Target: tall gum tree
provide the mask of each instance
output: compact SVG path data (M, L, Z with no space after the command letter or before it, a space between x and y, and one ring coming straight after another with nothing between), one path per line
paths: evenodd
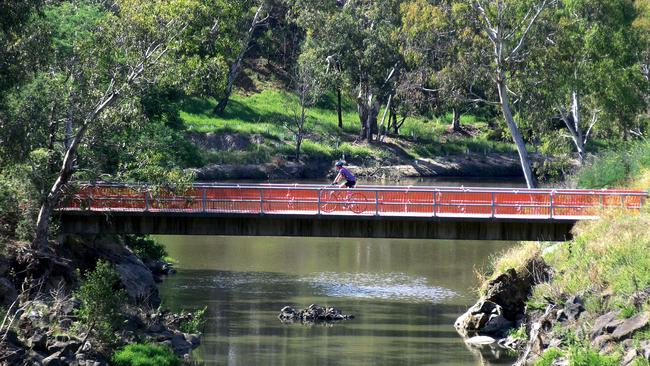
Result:
M490 84L484 73L476 73L477 64L485 63L484 55L473 51L473 39L476 30L471 22L467 22L467 15L462 6L443 1L431 2L424 0L412 0L401 4L401 25L399 33L400 51L405 59L406 70L399 87L401 98L421 112L426 113L432 110L440 114L445 114L451 111L452 117L450 129L454 131L461 131L460 120L461 114L473 108L472 95L484 95L483 91Z
M585 159L587 142L597 124L602 119L608 120L601 130L612 130L625 131L630 130L631 122L643 106L643 93L644 85L639 56L643 51L642 42L632 24L638 16L632 0L603 0L595 3L585 0L565 0L562 8L558 9L555 22L558 26L553 49L545 54L554 58L542 63L550 69L542 74L547 76L541 81L544 88L552 94L553 106L560 118L564 123L581 162Z
M260 0L254 3L253 14L251 17L245 10L241 16L242 19L234 24L246 30L244 34L240 36L241 40L239 40L234 48L238 50L230 64L227 75L226 82L222 95L219 99L213 111L216 115L220 115L225 111L231 96L235 81L241 70L243 61L246 55L252 46L254 38L255 32L267 22L272 4L266 0ZM241 27L242 20L251 20L247 27ZM247 1L243 1L243 6L246 6ZM228 19L223 19L222 21L228 22Z
M471 2L474 17L481 31L481 35L488 39L490 47L484 51L492 55L492 62L486 66L496 86L501 112L518 151L520 162L528 188L536 188L536 180L533 174L531 161L521 132L514 119L511 98L514 94L509 85L509 79L516 77L516 68L523 64L527 57L526 49L532 41L539 47L543 44L538 41L546 39L548 35L540 31L539 23L543 21L542 14L555 4L555 0L475 0Z
M337 83L350 86L349 94L356 100L360 126L360 138L371 142L378 131L377 120L381 105L387 102L391 92L391 83L386 81L390 75L396 75L394 70L400 62L395 35L399 22L399 0L377 1L351 0L343 1L298 0L293 7L299 25L306 29L306 41L304 47L321 60L320 67L326 70L328 65L337 64L337 76L345 81Z
M205 12L204 3L197 0L185 0L140 2L136 0L117 0L118 13L108 13L105 19L94 29L92 42L76 48L67 56L76 60L76 67L59 69L65 80L76 80L71 84L76 96L72 103L78 119L71 131L71 139L64 146L60 168L40 207L37 219L33 243L33 249L42 250L47 247L50 218L66 191L78 167L80 148L85 145L89 134L98 124L109 123L115 117L131 108L130 101L150 85L156 83L159 77L174 61L172 55L189 35L185 33L195 16Z

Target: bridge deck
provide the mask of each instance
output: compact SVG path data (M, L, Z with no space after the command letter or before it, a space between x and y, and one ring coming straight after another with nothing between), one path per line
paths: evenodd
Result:
M620 190L585 190L525 189L401 186L362 186L351 190L335 188L331 186L274 184L196 184L182 192L175 193L170 190L152 190L146 185L93 184L84 186L60 207L60 211L107 212L134 212L177 215L182 214L203 214L207 215L234 214L282 215L295 216L367 216L417 218L421 219L432 218L569 221L596 219L602 209L615 208L638 210L645 202L648 192Z
M186 190L180 191L153 189L144 185L123 185L95 184L82 187L59 208L63 231L68 233L91 234L103 233L140 234L216 235L395 238L497 240L564 240L570 238L570 231L575 221L597 218L603 208L621 208L637 211L645 202L647 194L643 192L626 191L549 190L424 187L364 186L349 190L317 185L231 184L197 184Z

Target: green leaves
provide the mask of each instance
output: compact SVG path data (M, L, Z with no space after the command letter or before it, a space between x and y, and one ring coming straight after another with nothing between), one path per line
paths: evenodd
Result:
M81 304L76 313L81 323L87 327L86 331L92 332L95 337L104 343L109 344L115 341L116 337L114 333L121 321L121 308L126 300L126 294L124 290L120 288L119 277L117 273L109 263L100 260L97 263L95 270L88 273L79 288L74 295L80 300Z

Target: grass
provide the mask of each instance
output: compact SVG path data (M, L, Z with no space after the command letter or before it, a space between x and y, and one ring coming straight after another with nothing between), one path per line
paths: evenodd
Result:
M638 212L622 210L602 211L600 220L580 222L574 227L574 240L555 244L547 250L542 250L543 245L535 243L523 243L492 260L493 277L511 268L518 269L530 258L541 255L554 272L551 282L536 285L527 304L528 310L543 309L550 303L562 304L568 296L578 295L584 300L587 317L583 322L589 322L599 315L614 310L620 311L620 317L631 317L641 312L650 311L650 301L634 302L633 294L650 288L650 217L650 207L646 206ZM626 149L607 153L579 172L578 177L583 187L625 187L648 189L650 181L650 143L639 143ZM534 363L539 366L552 364L559 357L567 358L569 365L617 365L621 355L602 355L590 348L583 332L575 332L575 337L563 337L563 347L548 350ZM637 341L650 340L650 328L645 328L635 333L632 338ZM644 365L643 360L635 360L640 365ZM558 335L563 330L552 330Z
M111 364L115 366L176 366L181 364L181 360L167 347L148 344L137 343L128 345L114 354L111 359Z
M620 149L607 152L595 159L591 162L577 174L577 182L579 187L588 188L608 188L626 186L648 189L650 186L650 142L638 143L631 146L626 146Z
M298 101L295 95L282 91L268 89L253 95L233 95L223 116L216 116L211 112L216 104L215 100L192 98L185 100L182 107L181 116L190 131L205 133L236 133L250 138L255 136L259 142L239 151L205 151L205 158L208 163L232 163L239 164L268 162L277 157L288 157L294 154L295 146L294 136L287 127L288 122L297 110ZM344 128L339 130L334 95L327 94L315 105L307 110L306 128L307 136L303 143L302 149L305 156L318 159L357 159L386 158L393 154L381 145L369 145L363 142L355 142L359 131L358 117L354 103L348 98L344 99L343 112ZM427 158L442 155L468 153L515 152L511 142L491 141L487 123L472 115L461 116L461 123L478 132L471 136L445 135L452 115L436 117L407 118L400 132L403 147L410 158ZM383 108L379 114L380 121L384 113Z

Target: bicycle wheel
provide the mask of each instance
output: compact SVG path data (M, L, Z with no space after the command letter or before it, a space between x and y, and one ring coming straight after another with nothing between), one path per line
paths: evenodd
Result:
M358 192L352 192L348 197L348 206L353 213L359 214L365 212L368 208L367 200L365 196Z
M339 206L342 201L341 197L341 193L338 191L329 191L321 196L321 211L328 213L332 212Z

